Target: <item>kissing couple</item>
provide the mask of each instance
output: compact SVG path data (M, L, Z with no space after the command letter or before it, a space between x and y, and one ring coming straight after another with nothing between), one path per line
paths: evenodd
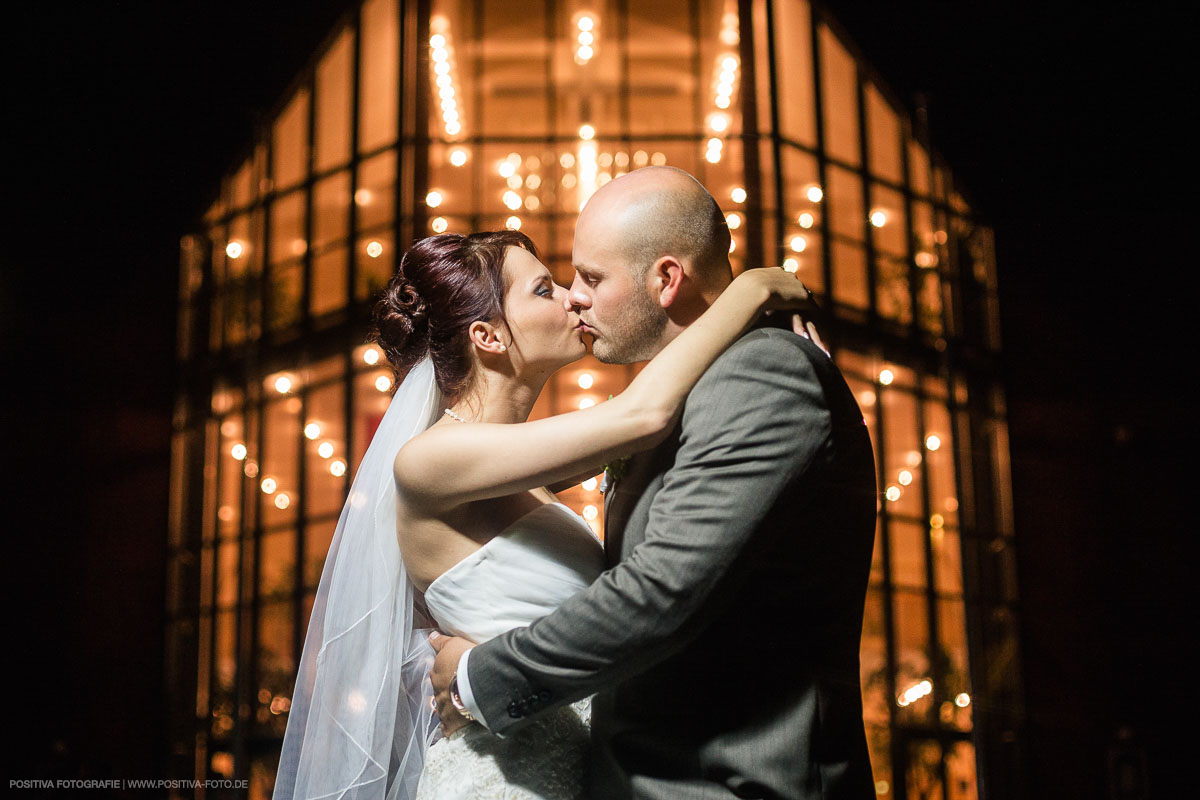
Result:
M726 219L709 193L690 174L668 167L645 167L600 187L578 216L573 247L575 278L570 288L556 285L529 238L517 231L429 236L410 247L376 308L374 335L397 374L398 387L357 472L326 560L304 645L274 790L274 798L384 798L394 800L677 798L874 798L862 718L858 652L877 510L874 459L861 411L810 322L811 296L795 275L780 268L751 269L732 277ZM603 363L647 362L621 394L584 410L526 421L548 378L586 353L585 336ZM605 472L604 542L554 494Z

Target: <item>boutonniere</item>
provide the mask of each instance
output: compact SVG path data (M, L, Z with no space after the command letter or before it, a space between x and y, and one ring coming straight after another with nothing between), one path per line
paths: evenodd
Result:
M627 470L630 456L626 456L615 460L605 465L603 477L600 489L601 493L607 493L610 489L614 487L617 481L624 476Z

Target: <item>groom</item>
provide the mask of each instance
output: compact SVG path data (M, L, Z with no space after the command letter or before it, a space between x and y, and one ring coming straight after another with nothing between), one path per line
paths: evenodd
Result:
M836 367L816 344L788 330L765 326L752 329L720 356L689 395L679 424L667 441L608 471L605 544L610 570L549 616L473 648L464 640L439 635L432 679L445 728L465 725L460 707L493 732L504 736L532 714L594 694L589 796L593 798L874 798L862 720L858 650L875 526L876 500L873 456L860 409ZM576 277L569 293L601 362L630 363L650 359L699 316L731 280L728 228L714 200L688 173L665 167L647 167L619 177L596 192L578 217L574 246Z

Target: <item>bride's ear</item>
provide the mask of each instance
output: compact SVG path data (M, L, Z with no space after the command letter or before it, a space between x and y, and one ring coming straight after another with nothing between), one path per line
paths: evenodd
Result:
M473 346L479 351L494 354L501 354L506 352L507 348L501 331L491 324L483 321L475 321L468 327L468 337Z

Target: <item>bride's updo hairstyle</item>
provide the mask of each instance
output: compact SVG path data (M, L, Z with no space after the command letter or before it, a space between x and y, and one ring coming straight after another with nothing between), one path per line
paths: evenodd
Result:
M469 234L444 234L425 238L412 245L402 258L399 269L390 280L374 310L372 338L382 348L395 373L397 386L410 369L428 355L432 358L437 384L446 402L453 403L470 382L472 366L467 330L472 322L506 323L502 302L508 286L503 269L507 247L520 247L537 256L532 239L518 231L507 230Z

